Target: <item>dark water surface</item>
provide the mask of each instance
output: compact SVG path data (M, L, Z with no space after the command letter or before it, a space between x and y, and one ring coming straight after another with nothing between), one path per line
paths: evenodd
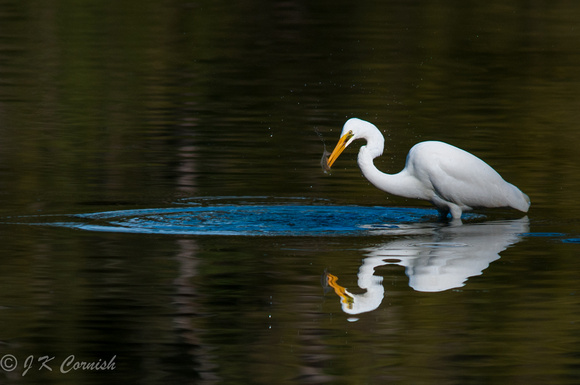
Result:
M378 1L365 3L173 1L5 1L0 1L0 375L1 383L364 384L576 384L580 382L580 143L580 28L580 3ZM467 215L462 224L441 222L430 205L383 194L367 183L356 165L356 145L345 152L328 175L320 167L321 154L335 145L344 122L354 116L374 122L386 135L386 154L375 162L382 171L400 171L408 150L416 142L432 139L447 141L481 157L532 198L528 216L507 210L485 210Z

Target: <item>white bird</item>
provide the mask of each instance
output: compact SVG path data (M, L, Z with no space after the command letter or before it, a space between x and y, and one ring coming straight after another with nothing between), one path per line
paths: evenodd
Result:
M526 213L531 205L529 197L513 185L507 182L489 165L477 157L452 145L438 141L426 141L414 145L408 153L404 169L396 174L386 174L377 169L372 160L382 155L384 148L384 138L376 126L369 122L352 117L344 125L340 140L328 158L326 168L330 168L339 156L355 139L366 139L367 145L361 147L358 156L358 164L364 176L376 187L388 193L404 197L430 201L439 211L443 218L449 214L455 219L461 218L462 213L479 207L510 207Z

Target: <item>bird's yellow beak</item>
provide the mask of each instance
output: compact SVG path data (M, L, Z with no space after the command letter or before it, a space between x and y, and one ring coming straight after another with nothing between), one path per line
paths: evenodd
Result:
M354 298L347 292L345 288L337 284L338 277L335 276L327 272L327 281L328 285L332 287L337 295L341 298L341 302L346 305L349 309L353 309Z
M348 131L345 135L342 136L329 157L327 161L328 170L329 169L339 156L346 148L350 143L350 140L354 135L352 131Z

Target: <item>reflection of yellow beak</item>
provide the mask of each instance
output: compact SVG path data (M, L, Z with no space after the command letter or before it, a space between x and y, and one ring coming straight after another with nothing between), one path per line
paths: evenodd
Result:
M345 304L350 308L352 308L352 304L354 303L354 298L346 292L346 288L343 287L337 284L338 277L335 276L329 273L327 273L327 279L328 285L332 287L337 295L342 298L341 299L341 303Z
M335 161L339 156L346 148L350 143L349 142L349 141L353 136L352 130L348 132L348 133L342 136L329 157L327 163L328 168L330 168Z

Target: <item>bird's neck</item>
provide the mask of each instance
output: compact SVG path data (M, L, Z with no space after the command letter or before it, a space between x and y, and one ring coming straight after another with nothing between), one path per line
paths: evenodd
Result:
M373 159L381 155L383 150L381 145L380 152L378 146L371 147L367 146L361 147L358 157L358 164L366 179L379 189L391 194L409 198L430 199L429 197L424 196L423 188L421 184L405 169L396 174L390 174L384 173L376 168Z

